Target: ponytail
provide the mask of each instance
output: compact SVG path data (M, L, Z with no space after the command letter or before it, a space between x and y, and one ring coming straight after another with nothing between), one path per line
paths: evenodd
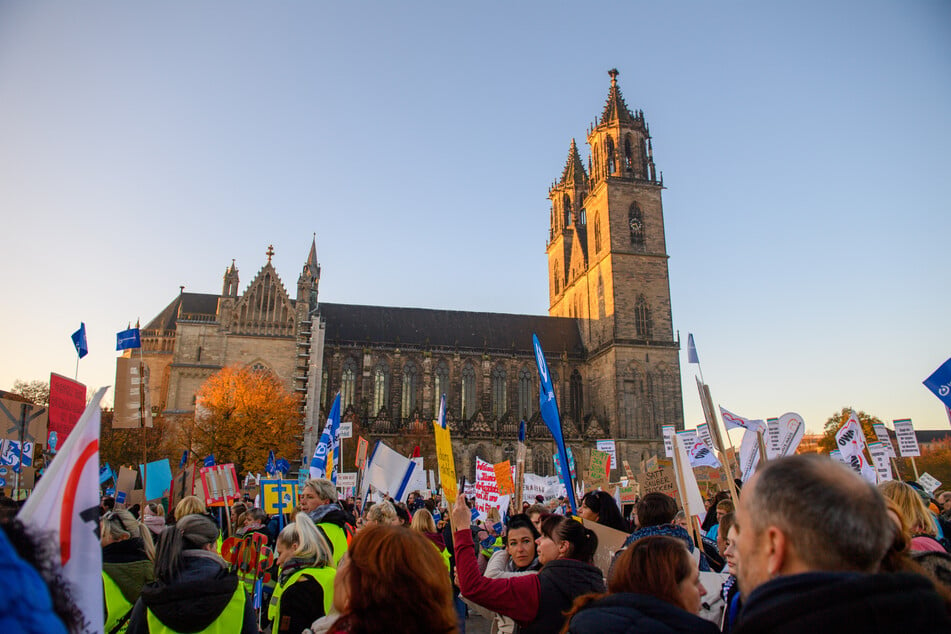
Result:
M592 530L585 528L581 522L566 518L562 516L553 515L542 521L542 533L557 542L567 542L570 546L568 558L591 564L598 545L598 537Z
M158 546L155 552L155 574L157 579L162 582L168 584L178 577L184 567L184 558L183 551L187 549L202 549L208 544L215 542L218 536L218 530L213 521L205 515L188 515L179 520L177 524L166 527L160 537Z
M106 513L102 519L102 530L107 533L115 540L138 538L142 540L144 551L150 561L154 561L155 555L155 547L151 536L151 532L143 522L137 519L127 510L114 510Z

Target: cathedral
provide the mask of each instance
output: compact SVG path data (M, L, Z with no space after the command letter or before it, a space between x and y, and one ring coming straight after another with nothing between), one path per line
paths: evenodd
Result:
M549 187L550 219L546 244L549 280L549 316L505 314L328 303L319 298L320 269L315 236L291 297L272 264L273 247L267 248L267 260L241 294L237 264L226 267L221 294L182 292L141 331L143 360L150 366L152 404L169 417L194 415L196 391L209 376L227 365L242 364L275 374L300 396L303 425L301 460L306 466L336 392L341 392L342 419L353 423L353 441L344 441L344 470L352 470L356 436L383 441L406 454L419 446L428 468L436 468L432 428L441 393L447 394L447 419L452 432L457 472L473 477L476 456L492 462L514 458L519 421L527 421L527 470L542 475L554 474L554 443L538 411L539 381L532 350L532 333L538 333L551 370L567 446L572 448L581 476L596 440L615 439L618 460L628 460L635 470L641 460L663 451L661 424L683 427L678 338L673 332L662 202L663 180L654 167L650 134L643 112L628 108L612 69L607 99L601 114L587 129L588 158L585 163L573 138L561 177Z

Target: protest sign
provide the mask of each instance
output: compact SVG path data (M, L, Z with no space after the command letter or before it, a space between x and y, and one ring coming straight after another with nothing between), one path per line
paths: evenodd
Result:
M233 463L209 466L200 468L200 474L205 494L204 498L206 506L225 506L228 501L241 498L236 472Z
M645 472L650 473L656 471L660 468L657 456L653 455L642 463ZM628 477L631 478L633 474L628 474Z
M82 414L86 406L86 385L51 372L50 381L50 391L48 411L48 432L56 434L58 446L62 446Z
M540 495L545 499L549 499L567 495L563 483L557 476L541 476L527 472L524 476L524 489L523 496L526 501L530 501L534 500L536 496Z
M603 575L607 577L609 573L614 556L623 546L629 534L625 532L617 530L591 520L584 519L582 520L584 527L594 532L597 537L597 549L594 555L593 564L602 570Z
M707 423L697 425L696 430L697 435L707 446L712 451L717 451L708 425Z
M628 461L624 459L622 462L626 476L631 480L635 479L633 471ZM655 458L657 457L652 457Z
M150 501L162 498L167 496L172 480L172 475L169 460L166 458L158 461L151 462L146 465L139 465L146 487L144 493L145 501Z
M677 488L675 475L672 468L663 468L650 473L644 473L638 474L637 479L640 489L641 495L645 495L652 492L660 492L677 499Z
M899 447L899 451L902 457L915 457L920 456L920 451L915 431L911 419L901 419L892 421L893 423Z
M766 445L768 458L772 459L778 457L781 450L781 432L780 423L778 418L767 418L766 423L766 429L767 441Z
M896 454L886 427L883 423L877 423L872 425L874 431L878 440L884 446L888 459L897 458L897 454Z
M610 464L610 469L616 469L618 465L616 453L616 442L612 439L606 439L602 440L597 440L594 447L599 451L605 452L609 454L611 459Z
M355 460L355 467L360 468L364 467L366 459L368 447L368 441L361 436L358 438L358 442Z
M499 494L494 467L494 465L477 457L476 460L476 481L475 485L476 497L476 508L483 520L490 508L498 508Z
M604 488L608 484L611 459L610 453L592 449L590 461L590 481L587 486L590 488Z
M113 422L113 428L138 428L143 426L152 427L151 406L149 380L149 367L138 360L126 357L118 357L116 361L116 371Z
M265 480L260 480L262 509L270 515L285 513L291 513L297 504L298 500L298 482L294 480L285 480L277 479Z
M673 446L671 438L675 431L675 427L672 425L665 425L661 427L663 436L665 451L665 456L669 458L673 457Z
M893 478L886 447L883 442L877 441L868 443L868 448L877 476L878 483L894 479Z
M510 495L514 494L514 483L512 475L512 467L510 461L507 460L493 465L493 468L496 479L498 494L502 496Z
M116 482L117 496L119 492L126 494L130 493L134 488L138 472L136 470L126 467L120 467L119 473Z
M622 504L632 504L637 500L638 494L638 488L637 483L619 487L619 495Z
M0 399L0 410L4 415L0 416L0 437L11 440L20 440L20 425L25 419L26 423L23 431L23 440L35 443L44 443L48 436L48 409L44 406L7 399Z
M357 473L353 472L348 472L344 473L338 473L338 479L337 477L336 487L342 489L353 489L357 483Z
M931 494L940 487L942 483L938 480L926 472L920 475L917 481L925 491Z

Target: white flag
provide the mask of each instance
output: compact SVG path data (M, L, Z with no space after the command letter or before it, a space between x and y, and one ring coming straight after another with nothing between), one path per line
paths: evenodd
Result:
M675 470L680 473L683 484L682 490L679 491L682 505L689 515L701 516L704 512L703 499L700 492L693 469L689 467L689 459L686 452L681 435L677 433L672 438L674 449L674 462Z
M409 486L414 473L417 468L417 463L393 450L382 442L378 441L366 465L361 487L361 497L365 497L370 484L381 492L387 493L397 501L404 502L411 490Z
M94 394L73 430L50 464L46 472L18 514L18 518L27 526L37 530L56 534L53 551L59 557L65 579L69 582L76 603L83 615L83 633L101 633L104 627L101 547L98 536L99 522L99 466L100 402L107 388L103 387Z
M720 464L712 450L698 437L678 434L686 450L690 462L690 466L694 468L702 466L708 466L714 468L719 468Z
M751 420L735 414L720 406L721 417L727 430L739 428L754 431L766 431L766 425L764 421L760 420Z
M852 411L848 420L838 431L835 436L837 445L843 457L847 460L853 456L861 455L866 445L866 440L856 413Z

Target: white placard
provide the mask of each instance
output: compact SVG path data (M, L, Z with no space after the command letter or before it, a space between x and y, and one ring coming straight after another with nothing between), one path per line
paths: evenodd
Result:
M766 444L768 456L771 459L779 456L781 449L781 437L782 435L780 422L778 418L768 418L766 422L767 432Z
M917 482L931 495L942 483L926 472L920 475Z
M869 454L870 452L873 464L876 471L879 483L893 479L891 468L888 458L886 444L877 441L868 443Z
M673 443L672 438L675 428L673 425L666 425L661 427L663 435L665 451L665 456L669 458L673 458Z
M899 447L899 451L902 457L915 457L920 456L920 452L914 428L911 419L902 419L900 420L894 420L893 423Z
M615 469L619 468L616 455L616 442L612 439L596 440L596 450L610 454L610 468Z
M336 487L339 488L348 489L356 486L357 482L357 473L353 472L351 473L338 473L337 478Z
M712 437L708 425L705 423L696 425L696 431L697 435L705 444L711 452L716 452L716 448L714 445Z
M339 435L341 439L348 438L346 439L352 438L353 434L353 429L352 422L341 422L339 429Z
M881 423L872 425L874 431L879 442L883 443L888 459L897 458L897 455L892 444L887 430L884 424Z

